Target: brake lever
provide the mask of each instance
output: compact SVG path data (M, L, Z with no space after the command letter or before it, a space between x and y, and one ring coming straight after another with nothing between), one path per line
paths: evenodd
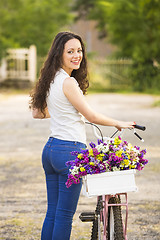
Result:
M144 139L138 134L137 133L135 129L134 128L134 133L136 137L138 137L143 143L144 141Z

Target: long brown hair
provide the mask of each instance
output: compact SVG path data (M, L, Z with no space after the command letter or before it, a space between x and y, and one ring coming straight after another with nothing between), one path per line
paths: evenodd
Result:
M71 39L78 39L80 42L82 47L83 57L80 66L81 67L77 70L73 70L71 76L75 78L79 84L80 87L84 94L85 94L89 85L89 82L87 78L87 62L84 43L83 42L80 36L70 32L61 32L56 35L56 36L48 53L48 55L41 70L39 79L36 84L30 95L31 98L29 107L32 108L37 108L41 110L45 117L45 109L47 105L46 102L46 98L49 91L51 81L52 82L54 82L54 78L57 71L61 68L62 64L62 57L65 43Z

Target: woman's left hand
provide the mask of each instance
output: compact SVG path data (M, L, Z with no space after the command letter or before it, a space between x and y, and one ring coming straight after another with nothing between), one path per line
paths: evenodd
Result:
M46 106L45 111L45 115L42 113L40 109L34 108L32 110L32 114L33 118L37 119L41 119L50 118L50 115L48 111L48 109Z

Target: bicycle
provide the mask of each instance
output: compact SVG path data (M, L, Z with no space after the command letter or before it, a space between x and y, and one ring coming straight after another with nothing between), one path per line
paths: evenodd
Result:
M97 196L97 203L96 210L93 212L82 212L80 216L78 217L80 218L82 222L93 222L92 227L91 236L91 240L127 240L127 231L128 209L128 203L127 192L132 191L136 191L137 189L135 182L134 176L135 170L128 170L133 172L131 173L132 181L133 186L128 188L126 192L121 192L121 188L120 190L114 189L116 190L109 190L105 193L102 191L101 195L98 194L93 191L89 193L87 188L87 185L85 185L85 195L90 196ZM135 124L134 127L134 133L142 142L144 141L135 130L135 128L139 129L144 131L146 127ZM89 123L87 123L96 127L99 131L101 136L100 137L94 129L94 132L97 138L101 138L104 142L104 138L100 129L95 124ZM121 208L122 206L126 206L125 223L123 222ZM123 195L125 199L125 201L121 203L121 198ZM113 138L118 131L118 130L110 137ZM121 170L120 174L126 174L126 172Z

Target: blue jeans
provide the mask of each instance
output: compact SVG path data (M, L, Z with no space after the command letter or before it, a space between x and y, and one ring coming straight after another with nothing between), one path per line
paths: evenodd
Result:
M82 185L82 181L80 184L74 184L69 188L66 187L65 183L67 180L67 176L69 172L68 168L65 164L67 161L75 159L75 156L72 156L71 153L73 151L78 151L82 148L86 148L85 144L78 142L70 141L66 141L54 138L49 138L49 139L45 146L43 150L42 157L42 162L46 177L47 195L48 207L45 219L43 224L41 236L41 240L69 240L71 232L73 216L76 210L79 197Z

